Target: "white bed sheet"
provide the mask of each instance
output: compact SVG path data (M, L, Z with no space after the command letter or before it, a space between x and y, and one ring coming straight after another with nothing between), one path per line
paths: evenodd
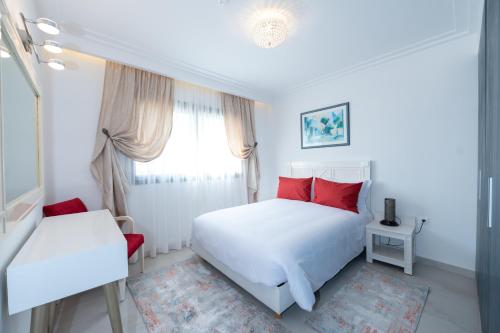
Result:
M314 291L331 278L349 262L362 252L365 242L365 225L372 220L370 214L359 214L331 207L294 200L274 199L252 204L228 208L201 215L194 220L192 242L205 250L221 262L253 283L261 283L268 286L275 286L284 282L288 282L292 296L301 308L311 311L315 301Z

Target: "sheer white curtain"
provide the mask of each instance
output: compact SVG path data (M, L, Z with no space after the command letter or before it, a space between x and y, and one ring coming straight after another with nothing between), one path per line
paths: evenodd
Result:
M246 203L246 188L242 161L234 157L229 150L221 107L221 98L218 92L176 81L174 100L173 125L171 136L159 158L147 163L126 161L131 184L128 199L130 214L136 221L137 231L145 234L145 245L147 253L151 256L190 245L192 219L205 212Z

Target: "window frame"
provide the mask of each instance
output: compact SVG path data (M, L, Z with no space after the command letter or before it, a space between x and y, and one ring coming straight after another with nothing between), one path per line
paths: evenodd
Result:
M172 183L185 183L196 182L200 179L198 177L180 174L175 175L161 174L156 174L147 176L137 175L136 170L136 165L137 161L130 160L131 165L130 170L131 183L136 186ZM176 106L179 105L183 107L199 108L208 111L200 111L211 113L222 114L222 110L213 106L193 103L185 100L176 100L174 103L174 114L176 111ZM203 176L203 181L222 181L228 179L227 175L223 177L209 175L204 177ZM242 165L241 172L236 172L230 176L233 179L239 179L243 177L244 170ZM196 125L198 129L198 118L197 116ZM175 122L173 122L173 126L175 126ZM176 112L182 112L181 110Z

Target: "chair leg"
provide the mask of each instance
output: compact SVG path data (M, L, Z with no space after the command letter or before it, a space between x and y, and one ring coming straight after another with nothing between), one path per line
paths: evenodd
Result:
M116 282L112 282L107 284L103 285L104 296L105 296L108 312L112 328L112 333L123 333L123 329L118 299Z
M140 246L139 251L139 258L140 264L140 272L143 273L144 273L144 244Z
M314 294L316 299L314 305L313 304L313 309L317 309L318 305L319 307L320 297L320 290L318 289Z
M134 264L137 263L138 259L138 255L137 250L136 252L132 254L132 256L128 259L128 263L130 264Z
M122 279L118 281L119 293L119 298L120 302L123 302L125 299L125 293L126 279Z

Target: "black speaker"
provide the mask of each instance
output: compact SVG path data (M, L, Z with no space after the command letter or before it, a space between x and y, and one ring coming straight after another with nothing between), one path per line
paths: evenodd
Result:
M396 226L400 225L396 222L396 200L392 198L385 198L384 221L383 219L380 223L387 226Z

